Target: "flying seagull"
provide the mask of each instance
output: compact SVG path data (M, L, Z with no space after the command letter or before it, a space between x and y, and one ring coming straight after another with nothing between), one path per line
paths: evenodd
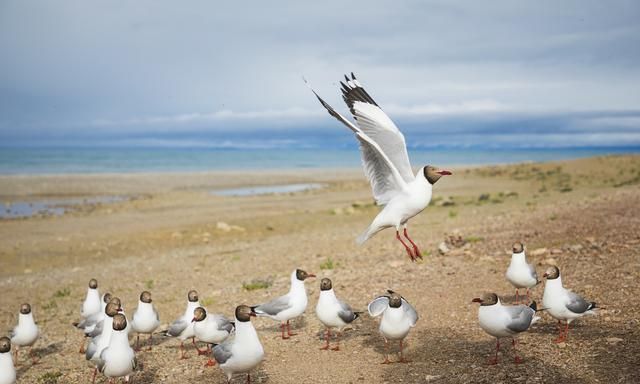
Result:
M423 166L414 176L409 160L404 136L389 117L377 104L359 82L352 72L350 78L345 75L346 83L340 81L343 98L355 120L355 124L343 116L327 103L310 87L312 91L328 112L351 130L359 141L364 172L371 185L376 204L385 206L365 231L356 239L360 245L380 231L390 227L395 227L397 240L401 242L413 262L422 257L419 248L409 236L407 230L407 222L427 207L431 199L433 185L443 176L453 174L449 171L430 165ZM402 228L404 237L411 245L406 243L400 234Z

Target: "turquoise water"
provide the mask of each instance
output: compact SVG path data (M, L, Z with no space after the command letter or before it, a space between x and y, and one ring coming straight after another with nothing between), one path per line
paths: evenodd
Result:
M288 169L311 168L355 168L360 166L359 152L355 149L306 149L302 150L286 149L217 150L199 149L14 149L0 148L0 174L100 173L165 172L224 170L235 169ZM640 149L571 149L515 150L443 149L435 150L410 150L410 158L414 166L429 164L440 166L497 164L533 161L548 161L586 157L605 154L638 153Z
M268 194L273 194L292 193L316 189L320 189L326 185L315 183L305 183L303 184L270 185L268 186L256 186L240 188L213 190L211 192L212 194L220 196L231 196L235 197L250 196Z

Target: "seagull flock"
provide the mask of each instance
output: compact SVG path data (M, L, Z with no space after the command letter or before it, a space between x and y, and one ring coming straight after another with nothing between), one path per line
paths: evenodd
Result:
M152 350L154 334L175 338L180 341L180 359L187 358L184 342L190 339L199 354L209 357L204 366L219 366L229 382L235 374L246 374L247 382L251 379L250 373L263 361L265 352L258 334L251 321L252 317L267 317L280 323L281 339L288 339L296 334L291 331L291 321L303 315L308 305L305 281L316 276L301 269L295 269L291 274L290 289L288 293L261 304L250 306L242 304L236 307L233 320L209 311L199 301L197 290L188 291L185 311L164 330L159 330L161 322L149 291L141 292L137 307L130 318L126 316L120 299L110 293L99 294L97 279L91 279L80 312L81 320L72 325L84 333L80 350L92 366L92 383L100 372L111 381L122 377L126 383L139 367L136 354L141 352L140 335L147 335L146 350ZM430 165L422 166L414 176L409 161L404 136L352 74L341 83L343 98L354 119L355 124L337 112L311 89L324 108L353 132L359 142L365 174L371 185L375 201L384 207L369 226L356 240L362 243L384 229L391 227L396 229L396 238L403 246L412 261L422 258L420 250L407 232L407 222L427 207L431 199L433 186L442 176L451 175L449 171ZM515 304L505 304L496 293L486 293L471 302L479 304L478 319L480 328L496 339L496 349L488 364L497 364L501 338L511 338L516 363L523 362L516 350L518 335L526 331L539 320L538 312L545 311L558 322L559 335L555 342L566 342L570 323L583 316L595 314L599 307L563 286L558 266L551 266L542 274L545 282L541 308L531 298L530 290L541 283L534 267L526 262L525 245L517 241L512 248L513 253L504 277L515 287ZM367 312L372 317L380 317L379 331L384 341L385 350L383 364L389 364L389 342L399 342L399 363L410 362L404 357L403 342L419 319L418 312L405 297L391 289L367 303ZM0 384L15 384L19 348L28 347L33 365L39 362L32 349L41 334L34 319L31 304L25 303L19 307L18 323L7 337L0 337ZM345 328L362 316L363 312L354 310L351 306L337 297L331 279L321 278L315 314L326 329L322 350L340 351L340 336ZM336 333L335 345L330 349L331 329ZM199 348L197 342L207 344L203 350ZM130 340L135 332L136 337L133 346ZM520 289L526 289L526 293L520 297Z

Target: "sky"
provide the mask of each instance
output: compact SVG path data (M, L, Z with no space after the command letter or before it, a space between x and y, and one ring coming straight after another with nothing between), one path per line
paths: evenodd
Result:
M365 88L404 133L409 147L553 148L576 147L640 147L640 1L347 1L250 1L238 2L139 0L134 1L52 0L1 0L0 9L0 146L138 146L223 148L338 147L356 145L351 133L325 112L302 81L303 75L331 105L348 115L337 85L343 74L354 72Z

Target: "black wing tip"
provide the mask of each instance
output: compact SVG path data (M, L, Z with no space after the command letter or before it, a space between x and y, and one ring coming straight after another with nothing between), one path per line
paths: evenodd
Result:
M354 74L354 72L351 72L352 81L353 80L357 80Z
M599 308L596 303L597 302L590 302L590 306L589 304L588 310L596 309Z
M537 304L535 300L528 306L532 309L532 310L537 311Z

